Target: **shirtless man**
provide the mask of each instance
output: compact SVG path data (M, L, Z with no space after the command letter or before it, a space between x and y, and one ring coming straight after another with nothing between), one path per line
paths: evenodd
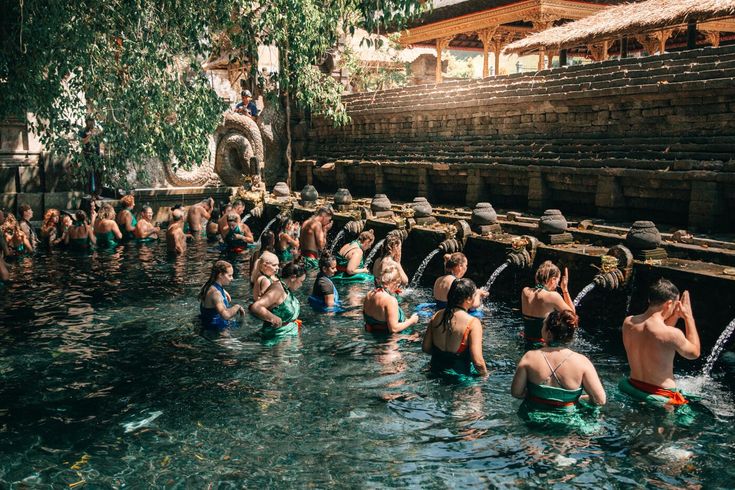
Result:
M673 364L676 353L689 360L697 359L700 355L700 342L694 319L689 294L686 290L680 297L677 287L666 279L660 279L650 286L648 295L649 307L644 313L626 318L623 325L623 341L631 371L629 377L620 381L619 386L621 390L637 399L663 405L682 405L688 402L676 388L673 372ZM676 328L676 324L680 319L684 320L685 331Z
M169 225L166 231L166 236L167 248L169 252L173 252L181 256L186 250L187 246L186 239L191 236L184 233L183 229L184 227L184 212L180 209L176 209L172 211L172 221Z
M310 218L302 225L300 237L301 253L309 266L311 261L318 268L319 252L325 248L328 231L331 229L333 223L332 219L333 213L328 207L322 207Z
M186 223L188 225L188 229L183 231L190 231L195 236L201 236L203 231L206 227L206 221L210 219L211 212L214 208L214 201L211 197L199 203L193 205L187 210Z

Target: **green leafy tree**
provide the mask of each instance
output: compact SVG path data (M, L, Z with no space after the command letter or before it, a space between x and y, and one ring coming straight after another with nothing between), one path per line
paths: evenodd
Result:
M105 177L108 182L121 182L131 169L141 169L151 156L171 165L187 167L208 157L207 137L213 133L225 107L213 91L201 69L201 62L216 49L222 34L248 59L254 76L257 70L257 46L264 43L279 47L281 68L276 80L288 116L292 100L299 106L343 124L348 118L340 102L341 88L334 80L318 71L314 66L335 43L340 29L350 33L357 25L373 32L383 32L389 24L399 28L403 22L420 11L418 0L326 0L275 0L263 3L245 0L216 0L209 2L190 0L77 0L21 0L5 7L2 23L5 34L0 42L0 120L15 118L25 120L29 112L36 116L30 122L46 148L56 154L70 157L80 176L93 164L82 156L78 133L89 114L102 125L105 148Z

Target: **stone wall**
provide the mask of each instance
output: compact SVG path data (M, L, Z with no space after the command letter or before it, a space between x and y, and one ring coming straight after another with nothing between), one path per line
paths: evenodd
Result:
M644 218L700 230L735 229L735 115L735 47L702 49L637 59L628 59L477 80L430 85L345 97L352 123L336 129L327 121L314 120L301 146L297 186L310 180L323 190L346 185L359 195L386 192L397 199L425 195L437 203L472 205L482 199L501 207L538 211L555 206L571 214L621 220Z

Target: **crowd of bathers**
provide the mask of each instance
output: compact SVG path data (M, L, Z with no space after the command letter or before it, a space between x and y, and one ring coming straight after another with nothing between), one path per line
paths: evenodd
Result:
M346 308L339 296L338 285L368 283L370 289L361 301L365 332L372 335L386 336L401 335L419 323L421 316L430 319L423 335L422 350L431 356L430 369L437 374L465 377L486 377L489 371L483 355L483 326L481 322L488 293L466 277L468 258L460 252L444 255L445 273L434 282L432 303L422 303L407 315L401 305L401 293L410 281L402 266L402 240L399 234L389 233L379 246L374 262L366 263L366 255L374 247L375 235L371 229L362 231L328 247L327 238L333 223L333 211L325 206L301 224L282 214L256 240L246 221L244 202L236 200L217 207L211 198L185 208L173 207L165 232L154 222L152 208L143 205L136 216L134 196L124 196L117 211L108 203L92 204L90 215L80 210L71 215L54 209L47 210L38 234L31 225L32 209L21 205L18 220L12 214L0 217L2 253L6 258L31 253L40 245L87 250L93 246L108 248L125 241L152 241L164 236L169 253L184 254L189 240L200 239L218 243L223 252L233 254L250 253L252 295L249 312L264 322L260 333L265 343L274 344L299 333L301 304L294 292L303 286L308 268L317 271L307 304L319 313L340 314ZM511 388L511 395L523 399L522 414L530 421L549 422L550 417L563 420L580 408L605 405L607 396L593 363L587 357L570 349L580 321L569 293L569 274L547 260L537 268L534 285L522 289L521 298L526 353L519 361ZM639 401L674 407L688 404L688 400L676 386L672 365L676 354L692 360L700 356L700 344L688 292L681 294L671 282L662 278L649 286L647 311L626 318L621 330L631 374L618 382L619 389ZM245 314L245 308L233 302L225 288L233 281L234 267L227 260L217 260L199 294L202 330L208 334L226 335L239 324L236 316ZM0 258L0 279L7 280L7 268Z

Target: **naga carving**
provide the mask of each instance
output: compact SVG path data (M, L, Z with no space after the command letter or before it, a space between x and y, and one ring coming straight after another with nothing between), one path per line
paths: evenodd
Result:
M247 116L228 111L224 114L222 123L210 140L209 144L211 157L205 161L187 170L181 168L173 169L168 165L163 166L168 183L176 187L199 186L223 184L230 186L240 186L247 176L261 173L264 163L264 145L260 129L254 120Z

